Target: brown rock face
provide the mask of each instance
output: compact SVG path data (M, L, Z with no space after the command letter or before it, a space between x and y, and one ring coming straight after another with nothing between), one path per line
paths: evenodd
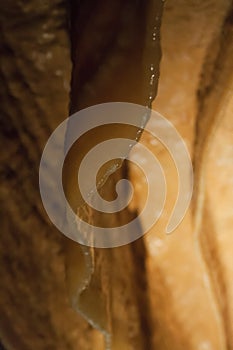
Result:
M171 236L165 236L164 229L175 201L177 188L176 171L163 147L159 144L153 145L153 140L145 135L143 141L159 159L167 174L168 188L167 202L161 219L145 237L148 252L147 267L153 314L154 348L169 349L232 349L232 293L230 273L232 262L229 252L233 250L229 232L232 221L232 187L230 177L232 161L232 139L231 126L233 121L232 106L232 27L231 6L230 2L210 1L204 4L179 1L174 4L166 2L161 32L163 57L160 68L161 72L157 98L154 103L154 107L174 124L186 142L193 158L195 179L193 204L181 224ZM136 175L134 168L131 175L138 189L137 205L145 190L142 179Z
M73 349L78 346L84 349L92 348L83 335L81 340L79 332L89 333L89 326L77 315L72 310L68 304L64 270L63 246L60 235L49 222L42 207L38 187L38 170L41 153L50 133L67 115L70 74L71 68L69 50L69 41L66 31L66 13L65 4L59 1L45 2L33 2L10 1L1 4L1 65L0 69L1 81L0 91L1 100L1 234L0 273L1 277L0 308L0 338L6 349Z
M94 249L85 248L63 237L51 224L42 206L38 186L38 171L41 154L49 136L56 126L68 116L68 105L73 112L96 103L117 100L133 102L148 105L157 92L160 52L159 31L162 1L115 1L84 2L72 0L68 4L58 0L38 2L31 0L26 3L9 1L1 4L0 22L1 130L1 212L0 274L1 278L0 301L0 342L5 349L30 350L114 349L193 350L233 350L232 224L233 116L233 49L232 4L229 0L166 1L162 19L161 36L162 55L158 93L152 106L173 123L187 144L194 164L195 181L193 202L183 221L172 235L166 237L164 230L176 198L177 184L176 170L164 148L145 133L140 141L157 156L166 173L168 185L167 197L162 217L143 239L123 247L111 249ZM113 199L116 182L126 174L135 186L135 195L130 208L112 219L113 224L132 217L142 208L146 194L146 188L141 172L136 168L123 166L109 179L101 190L102 195ZM76 195L72 198L74 177L72 163L64 173L64 182L70 202L76 204ZM156 75L152 85L149 67L153 63L156 68ZM95 214L95 219L100 225L107 221L106 216ZM150 37L155 33L155 46L151 45ZM135 130L123 130L134 138ZM76 153L79 148L71 156L71 162Z

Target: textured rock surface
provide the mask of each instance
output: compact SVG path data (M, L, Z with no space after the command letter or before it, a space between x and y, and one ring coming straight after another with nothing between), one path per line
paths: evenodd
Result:
M69 99L68 95L71 67L69 51L69 40L66 33L66 8L64 3L59 1L43 2L32 1L25 3L21 1L9 1L1 4L1 49L0 68L1 84L0 88L1 100L1 218L0 273L1 277L0 300L0 338L6 349L61 349L93 349L91 327L69 307L65 283L64 263L62 237L53 227L46 216L41 203L38 188L38 169L41 152L50 133L67 115Z
M154 348L171 349L232 349L232 304L231 289L232 259L229 254L232 253L232 238L230 232L232 225L232 192L231 188L232 140L231 126L233 121L232 109L230 100L232 95L232 20L229 19L230 1L186 2L182 1L174 2L167 1L165 8L161 35L163 56L161 64L161 73L158 94L153 107L174 123L185 141L195 162L196 181L195 186L195 207L188 212L180 227L170 236L164 235L164 229L175 201L177 188L176 171L167 153L158 142L155 146L151 138L144 136L144 142L158 157L166 172L168 183L168 197L162 218L145 238L148 250L148 269L153 319ZM142 180L134 168L132 174L138 193L137 205L146 191ZM203 194L206 200L203 206Z
M159 89L154 108L172 121L186 141L194 161L196 181L195 196L193 206L178 229L170 236L165 236L163 231L176 196L175 169L161 146L145 135L144 142L158 157L168 174L168 197L163 217L145 238L147 253L143 248L143 242L115 250L110 257L100 253L97 268L104 270L105 264L100 258L117 262L112 269L115 302L111 312L116 315L116 324L128 320L128 328L124 328L122 333L135 348L167 350L226 350L233 349L232 338L233 311L232 258L232 154L232 88L232 31L231 2L227 0L190 1L178 0L166 1L162 30L162 44L163 54ZM76 259L76 247L69 241L64 240L51 224L45 214L40 201L37 175L40 156L44 145L50 133L67 115L71 69L69 54L69 42L66 32L67 9L65 3L56 0L37 2L31 0L26 4L22 1L9 1L2 4L0 17L1 25L0 87L1 103L1 138L4 144L0 155L1 165L1 217L0 274L1 278L0 301L0 339L7 350L48 349L104 349L104 337L70 308L65 285L64 258L64 246L70 245L68 258L72 260L72 250ZM131 174L138 196L134 209L140 208L145 191L141 175L132 167ZM81 103L88 105L93 91L86 86L82 93ZM97 272L96 286L92 289L93 295L100 295L94 288L105 285L98 277L105 274ZM95 89L103 87L101 79L97 79ZM121 276L125 269L125 260L128 264L127 275ZM133 267L134 261L142 263L141 270L138 264ZM84 87L82 80L78 88ZM108 185L113 188L114 182Z
M1 301L0 336L5 347L11 349L72 349L77 347L83 349L104 348L103 336L92 328L81 316L76 315L67 302L65 283L63 247L72 243L63 240L60 234L56 232L46 216L41 204L38 189L38 169L41 152L50 133L67 115L70 73L69 42L66 32L66 7L64 3L55 1L51 3L45 1L38 4L31 1L27 4L9 2L2 6L1 19L1 76L2 80L1 91L1 132L5 148L1 155L1 220L2 224L1 251ZM114 294L114 316L115 329L121 328L120 334L124 334L124 338L116 336L117 343L124 341L135 349L149 347L146 305L147 301L144 297L144 278L139 281L133 261L138 260L141 274L145 272L138 256L139 252L143 256L142 248L138 249L136 243L133 250L131 246L116 250L110 254L112 262L127 261L129 267L113 265L112 282L118 289L109 289L108 293ZM96 277L90 288L94 304L93 311L100 303L101 294L96 290L103 287L103 272L108 255L99 253L99 259L95 261ZM106 82L105 89L95 88L105 101L104 91L112 86L112 80ZM141 30L136 26L141 15L138 7L136 17L132 17L133 29ZM128 14L133 1L129 1L129 9L116 2L120 17L122 9ZM89 100L88 105L95 102L87 91L82 95ZM102 313L96 312L96 323L100 322ZM101 11L92 18L104 18ZM143 52L131 45L136 54ZM144 91L142 84L138 82L138 89ZM129 31L129 40L130 44L133 33ZM76 272L81 268L77 265L73 265ZM108 6L114 17L116 13ZM123 26L127 30L127 19ZM83 297L82 304L88 305ZM110 189L115 185L110 181ZM68 258L72 258L70 248ZM93 83L100 81L95 77ZM86 308L86 317L90 316ZM144 321L140 314L144 312ZM141 78L147 80L141 73ZM95 44L95 37L91 42ZM76 88L81 89L82 84Z

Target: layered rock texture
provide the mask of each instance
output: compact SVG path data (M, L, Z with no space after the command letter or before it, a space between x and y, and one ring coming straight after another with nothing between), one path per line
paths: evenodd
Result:
M1 106L1 177L0 310L0 347L7 350L48 349L55 350L90 349L228 350L233 349L233 315L232 250L233 202L232 198L233 144L233 29L232 2L227 0L189 1L166 0L162 14L163 1L132 1L92 2L30 1L26 3L19 1L2 3L0 17L1 31L0 84ZM148 105L157 93L152 107L173 123L187 144L193 162L195 183L192 204L180 226L169 237L164 231L176 197L177 185L176 169L165 149L145 133L140 139L159 159L167 175L168 190L164 213L160 220L142 239L124 247L109 249L91 249L82 247L61 235L50 222L42 206L38 186L38 171L41 154L51 131L72 112L97 103L121 100ZM132 166L119 168L100 191L112 200L116 182L126 174L134 184L135 195L129 210L113 219L113 223L132 217L142 208L146 194L146 186L140 171ZM68 197L72 195L72 174L68 167L65 182ZM152 86L149 69L152 63L157 70ZM105 215L96 215L96 221L101 224L106 221ZM156 35L155 45L151 46L149 37ZM134 130L127 130L133 138Z

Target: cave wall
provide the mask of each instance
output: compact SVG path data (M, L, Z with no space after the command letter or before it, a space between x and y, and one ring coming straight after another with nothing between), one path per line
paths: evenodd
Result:
M113 307L115 314L120 311L117 322L130 318L136 327L132 331L133 347L167 350L196 349L200 350L233 349L232 310L232 197L231 193L232 153L232 31L231 2L227 0L189 1L168 1L165 4L161 33L162 56L159 89L153 107L174 123L184 139L190 151L194 165L196 186L192 206L178 229L170 237L164 234L165 224L175 198L175 169L160 144L154 145L146 134L142 140L158 157L168 174L168 197L163 217L144 238L144 242L136 242L130 249L126 248L114 252L112 257L116 263L112 276L118 276L116 284L126 298L119 297ZM38 189L38 169L41 153L51 131L68 115L71 72L70 42L68 33L70 6L62 1L42 2L38 3L32 0L27 3L9 1L2 4L0 17L1 27L0 89L1 99L1 137L3 146L1 153L1 220L0 269L1 280L0 299L0 339L5 349L104 349L103 334L90 326L86 320L72 309L68 297L65 273L65 249L69 251L68 257L72 257L70 243L53 228L42 207ZM132 210L139 209L146 191L137 169L130 168L130 177L135 186L137 199ZM134 284L126 289L122 288L127 281L127 276L121 281L121 271L125 269L120 263L125 257L130 264L129 275ZM128 300L136 285L141 283L137 297ZM142 262L141 269L132 269L133 261ZM101 80L96 79L97 89L101 88ZM127 301L131 306L129 312L124 306ZM143 305L144 313L140 313L139 305ZM145 344L146 335L151 339ZM115 180L109 186L113 188Z

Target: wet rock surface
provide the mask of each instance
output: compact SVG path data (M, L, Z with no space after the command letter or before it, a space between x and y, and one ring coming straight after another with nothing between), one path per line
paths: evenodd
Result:
M143 142L156 154L168 172L168 198L163 217L145 238L129 247L118 248L110 252L97 252L95 256L95 276L90 287L96 305L101 295L110 293L114 300L111 307L111 315L117 338L121 348L175 350L189 349L200 350L233 349L232 340L232 211L231 179L232 169L232 27L231 2L226 0L190 1L166 1L161 34L162 56L160 81L157 98L153 107L174 123L187 144L194 162L196 179L195 194L192 207L179 228L169 237L164 235L164 228L175 198L175 171L161 145L151 143L150 138L145 135ZM67 283L72 296L76 291L77 255L78 248L56 231L42 208L38 188L38 170L41 153L50 133L68 114L71 71L70 44L68 33L71 4L53 0L37 2L9 1L1 5L1 53L0 58L1 132L2 148L0 156L1 193L0 296L0 340L6 350L49 349L101 349L105 347L103 335L89 325L84 318L71 309L67 293L64 250L66 251L67 277L74 281L74 286ZM76 77L73 81L72 105L75 110L98 100L100 96L95 92L100 90L104 101L110 98L103 93L111 82L101 78L101 60L93 46L85 39L81 58L91 56L98 75L91 83L85 80L87 70L80 71L83 60L75 69ZM133 210L140 209L145 192L141 174L131 167L130 178L135 183L136 197ZM105 26L121 12L122 3L118 1L106 14ZM96 8L90 19L99 27L104 14ZM80 25L86 23L87 10L91 9L87 1L79 18ZM108 189L113 189L117 178L122 176L121 171L108 181ZM112 51L112 61L102 68L109 72L119 46ZM109 274L109 261L115 264L111 268L111 281L105 279ZM99 36L92 32L92 41L98 44ZM118 88L117 97L127 92ZM82 90L77 99L76 90ZM83 251L78 251L79 257L83 257ZM114 97L114 87L109 93ZM91 311L84 308L87 315ZM101 313L95 317L101 319Z

